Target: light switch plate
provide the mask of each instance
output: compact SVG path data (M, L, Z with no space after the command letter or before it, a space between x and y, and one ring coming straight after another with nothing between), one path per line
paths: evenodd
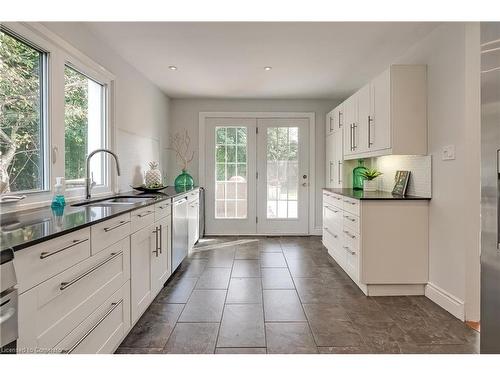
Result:
M444 146L442 150L442 160L455 160L455 146L453 145L446 145L448 146Z

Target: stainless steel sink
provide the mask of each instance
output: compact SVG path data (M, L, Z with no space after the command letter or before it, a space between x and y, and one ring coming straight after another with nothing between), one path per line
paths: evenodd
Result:
M71 205L76 207L83 206L98 206L121 205L131 205L148 201L155 199L155 196L133 195L128 196L118 196L88 201L79 202Z

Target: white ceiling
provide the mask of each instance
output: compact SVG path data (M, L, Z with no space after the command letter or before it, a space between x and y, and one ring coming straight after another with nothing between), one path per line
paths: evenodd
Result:
M322 23L288 23L238 22L230 23L216 22L208 23L196 22L178 23L174 22L138 23L125 22L105 23L92 22L86 24L88 28L172 98L198 97L215 98L345 98L385 68L411 46L435 28L437 23L342 22ZM172 71L167 68L171 65L177 66L178 70ZM264 66L273 66L272 71L264 71Z

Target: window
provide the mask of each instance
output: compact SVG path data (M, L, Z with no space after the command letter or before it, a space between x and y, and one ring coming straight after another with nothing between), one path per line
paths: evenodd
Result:
M64 70L65 88L65 177L69 186L82 184L86 173L86 158L88 153L96 149L105 147L105 86L99 83L73 68L66 65ZM105 185L105 167L103 153L94 156L91 161L92 176L97 185Z
M215 131L216 143L215 157L216 163L216 194L215 217L219 219L240 219L247 218L247 127L216 127Z
M46 138L47 126L45 104L47 54L1 28L0 33L0 193L38 191L46 189L48 173L46 165Z
M298 198L298 185L299 181L298 174L299 161L298 156L298 127L273 127L267 129L267 219L281 219L285 218L292 219L298 217L298 206L297 202Z

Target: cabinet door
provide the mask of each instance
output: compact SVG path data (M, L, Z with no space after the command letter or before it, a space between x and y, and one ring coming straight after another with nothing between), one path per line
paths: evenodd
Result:
M168 216L158 221L155 222L154 229L154 248L151 254L151 274L152 294L153 298L160 292L171 273L171 269L170 265L171 255L169 254L171 250L170 242L171 238L171 223L170 225L171 216Z
M152 300L151 265L151 261L153 253L156 249L155 225L150 225L131 235L131 308L132 324L134 324L146 309Z
M368 136L369 134L370 151L372 150L376 151L386 149L391 147L391 118L390 114L391 110L391 85L390 68L374 79L371 84L371 107L370 111L371 115L369 131Z
M369 121L371 117L370 106L371 101L370 100L370 84L366 84L362 89L358 91L357 95L358 101L358 119L355 134L354 145L356 154L362 153L370 151L369 144L369 139L368 135L369 131Z
M344 155L348 156L349 155L353 154L353 118L354 120L353 111L353 105L354 97L352 96L343 103L345 120L343 128L343 135L344 143L343 147Z
M334 187L335 183L335 142L336 137L338 137L339 132L336 132L326 137L326 172L325 177L326 187L330 188Z
M191 251L198 239L199 235L199 200L189 202L188 213L188 242L189 250Z
M334 129L334 118L335 118L334 114L334 110L333 110L326 114L326 125L325 123L326 129L326 135L329 135L333 133Z
M343 142L342 131L339 131L333 134L334 145L333 166L332 170L334 171L334 186L332 187L339 188L343 187Z

